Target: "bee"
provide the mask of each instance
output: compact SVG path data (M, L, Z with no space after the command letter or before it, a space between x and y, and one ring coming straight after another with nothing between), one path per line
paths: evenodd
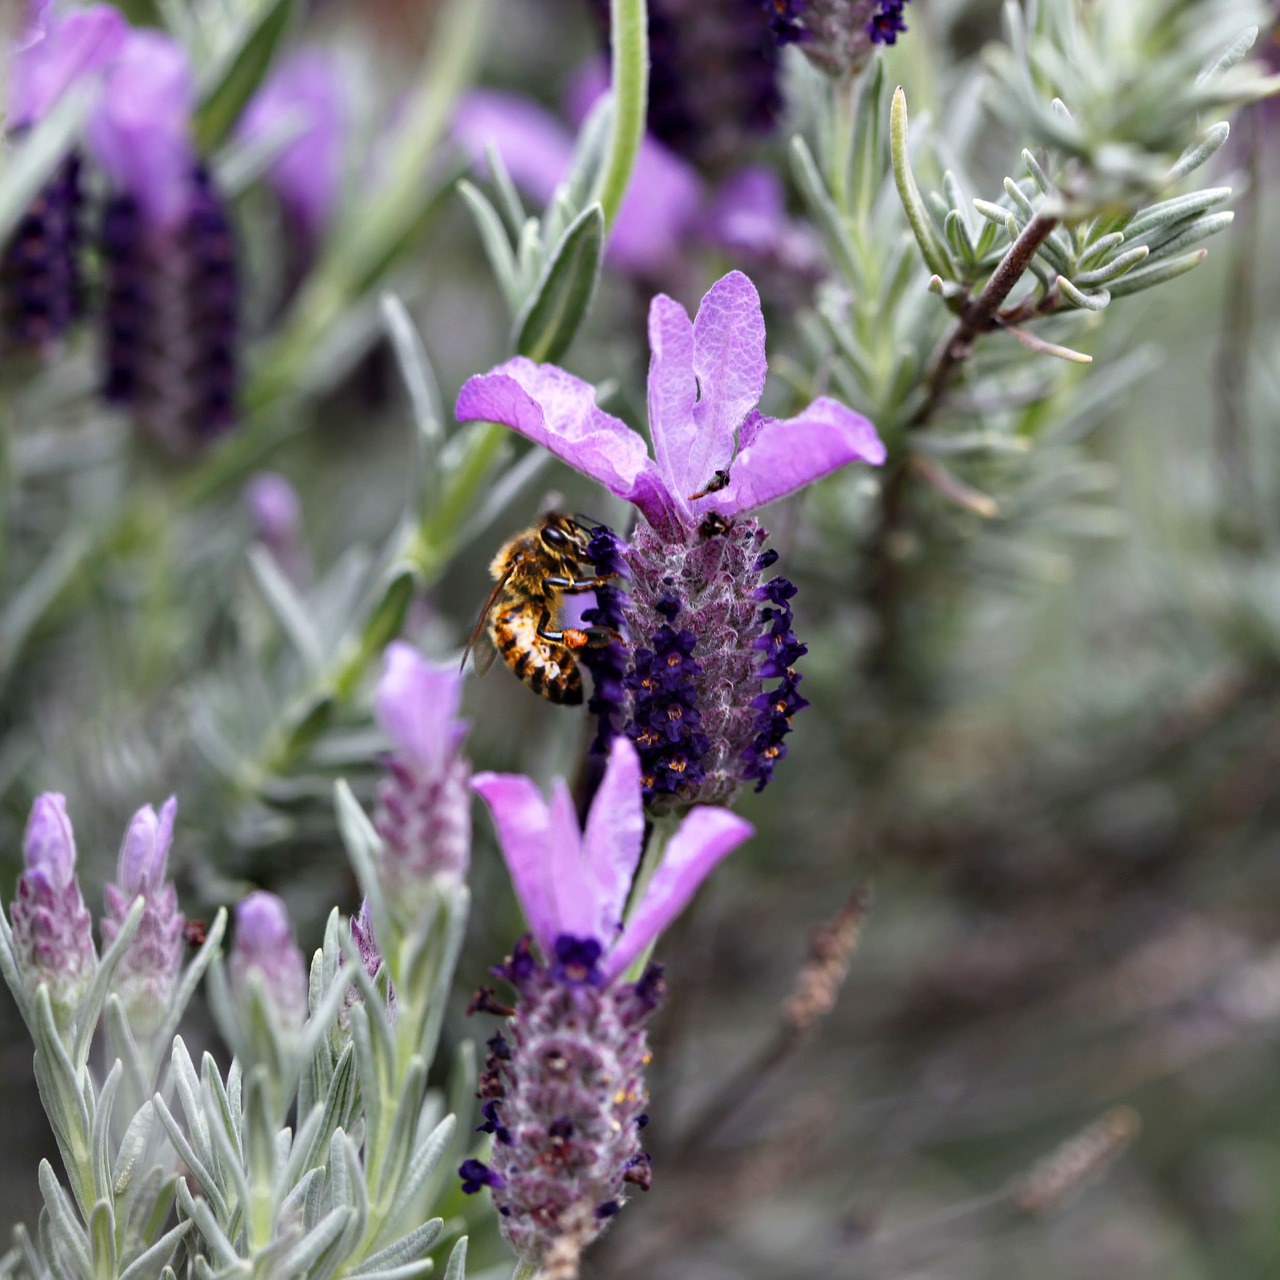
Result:
M609 577L579 575L587 558L588 529L568 515L549 511L540 523L514 536L497 552L489 568L495 582L463 653L463 665L486 630L494 647L476 661L477 673L483 676L499 653L514 673L536 693L556 704L577 705L583 701L583 680L574 651L609 644L618 636L608 627L563 628L558 621L563 595L584 593L609 584Z

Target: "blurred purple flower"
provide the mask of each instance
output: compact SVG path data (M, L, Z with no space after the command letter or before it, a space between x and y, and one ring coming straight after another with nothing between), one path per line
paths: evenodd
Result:
M459 422L482 420L504 423L634 504L645 518L622 553L632 583L624 611L631 648L625 682L630 695L615 717L641 749L647 794L665 805L727 801L741 781L768 782L794 712L803 706L792 661L806 651L791 632L790 582L760 576L778 557L762 548L768 534L747 513L788 495L852 461L882 464L886 450L868 419L824 396L791 420L767 419L757 407L766 379L765 332L758 294L746 276L734 271L712 286L692 323L682 306L662 294L651 303L648 399L653 458L642 436L596 406L592 387L558 368L516 358L464 384L455 411ZM764 681L781 679L779 689L765 690Z
M395 746L387 761L387 775L379 786L375 824L383 840L382 872L391 913L405 919L415 919L433 878L463 881L468 871L471 837L469 766L459 751L469 725L457 718L461 697L462 675L454 667L433 665L409 644L395 642L386 649L384 670L374 699L377 718Z
M304 49L287 56L246 107L236 131L241 141L254 142L282 136L287 139L270 164L267 177L279 198L294 231L306 238L313 248L326 234L340 203L346 114L340 70L334 58L318 49Z
M116 970L113 981L134 1029L145 1036L156 1030L164 1021L182 963L184 948L184 919L178 908L175 885L166 878L167 859L172 839L177 800L171 796L158 815L149 804L135 813L125 834L119 856L116 882L105 887L106 914L101 923L104 945L111 946L137 897L144 898L144 911L138 928Z
M283 572L296 584L304 584L310 580L312 571L311 559L303 534L300 497L288 478L276 472L258 472L246 484L242 497L255 536L270 552Z
M619 978L681 911L716 864L753 832L750 823L724 809L696 807L683 820L666 847L662 862L624 926L623 913L642 851L645 829L639 756L630 741L620 737L613 741L604 778L593 800L584 830L580 830L567 785L557 779L549 806L533 782L525 776L481 773L471 783L491 810L502 851L531 931L545 959L554 963L573 942L595 950L597 958L579 980L603 987Z
M75 873L76 853L74 835L63 794L43 792L34 802L24 837L25 870L20 877L11 911L13 934L18 961L32 993L41 985L47 985L55 1010L62 1014L72 1009L90 983L97 965L91 918L83 900Z
M240 1002L248 1001L255 982L283 1029L291 1031L299 1030L307 1019L309 987L305 958L296 943L284 903L274 894L264 891L253 891L238 904L235 911L236 929L229 969L232 992Z
M0 311L7 336L15 346L48 351L79 311L81 293L79 212L82 202L79 155L73 152L66 158L24 214L0 257ZM32 6L22 41L10 60L8 128L17 133L39 122L69 88L100 73L122 46L128 26L115 8L101 4L52 20L47 5Z
M639 1143L645 1104L644 1069L649 1057L643 1025L665 994L660 968L651 965L636 984L619 981L686 904L713 867L752 832L749 823L723 809L699 808L687 815L666 846L663 860L624 925L623 912L641 858L645 828L638 755L629 741L619 738L612 745L604 777L581 831L567 787L557 779L549 806L529 778L483 773L472 784L491 809L503 854L543 961L522 941L496 973L511 983L521 999L509 1025L510 1037L494 1035L478 1093L485 1101L481 1130L495 1135L491 1165L472 1158L459 1168L465 1194L490 1187L505 1236L524 1260L541 1264L559 1235L573 1228L587 1243L622 1206L629 1186L649 1187L649 1162ZM512 1015L483 988L474 1008Z
M235 245L225 207L195 152L190 129L195 90L185 51L169 38L154 31L133 31L109 74L104 100L90 124L90 144L116 192L105 210L102 238L106 269L105 327L106 399L129 406L145 428L174 453L189 453L234 421L237 384L238 298Z

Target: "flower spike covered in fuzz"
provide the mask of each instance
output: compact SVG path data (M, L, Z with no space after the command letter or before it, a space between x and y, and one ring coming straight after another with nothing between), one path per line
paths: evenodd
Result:
M646 798L654 812L728 801L742 783L768 783L794 713L805 705L794 663L807 651L792 632L791 582L761 577L777 557L763 549L767 534L750 514L855 460L880 465L886 452L871 422L833 399L821 397L793 419L773 420L758 412L767 373L764 323L758 294L748 277L733 271L710 288L694 320L673 299L659 294L650 307L649 417L654 453L627 425L596 407L592 387L555 367L517 358L465 383L457 401L457 420L501 421L634 504L644 518L620 554L630 580L618 629L629 643L620 699L608 711L608 723L631 738L640 752ZM618 672L606 672L596 691L602 701L614 695ZM620 601L611 598L599 607L617 610Z
M113 982L136 1033L148 1035L164 1022L182 964L185 947L183 914L178 909L175 885L166 878L167 859L172 839L177 803L172 796L157 814L150 804L138 810L129 824L120 851L116 882L105 887L106 913L101 924L104 945L113 943L134 901L140 896L144 902L143 914L137 930L116 969Z
M832 77L841 78L856 74L868 63L877 44L893 45L906 28L903 11L906 0L763 0L765 7L773 16L773 32L779 44L796 43L813 64Z
M97 965L91 918L83 900L75 873L76 847L64 795L44 792L34 802L25 833L23 850L26 867L18 882L16 897L10 910L17 958L30 992L46 984L56 1013L69 1014L88 987Z
M227 213L209 175L196 154L190 133L196 86L183 48L155 31L132 32L110 72L103 101L90 124L90 147L109 178L114 193L103 216L102 243L106 272L105 325L106 399L127 406L158 441L177 454L191 453L234 422L236 410L238 295L235 246Z
M81 158L74 152L66 156L42 191L28 207L0 257L0 316L6 341L16 346L48 352L80 310L82 289L80 263ZM34 5L30 8L25 39L9 60L9 104L7 127L17 135L42 121L67 92L92 82L116 55L126 37L127 23L113 6L95 5L54 18L46 12L47 6Z
M469 863L471 834L469 764L459 751L469 725L456 717L461 699L462 675L451 666L436 666L409 645L398 641L387 647L384 670L374 699L377 718L395 746L386 761L387 775L379 786L375 825L384 843L380 869L390 910L414 919L434 878L465 881Z
M750 824L725 810L700 807L687 816L669 841L663 861L626 921L623 912L641 856L644 828L638 752L625 737L615 739L584 830L580 830L566 785L558 779L549 805L525 776L478 774L472 785L490 807L505 860L532 931L495 972L515 988L520 1002L505 1029L490 1040L487 1064L479 1085L484 1121L479 1130L495 1136L490 1164L471 1158L458 1170L468 1194L490 1187L505 1237L525 1260L538 1265L587 1210L586 1244L621 1207L630 1185L647 1189L651 1173L637 1136L646 1121L643 1071L649 1058L643 1024L661 1001L665 990L659 966L650 965L637 983L623 980L718 862L751 833ZM510 1014L485 990L474 1006L485 1011Z
M308 1006L308 976L304 957L297 945L284 903L275 895L265 891L255 891L238 903L235 912L236 932L229 964L231 988L238 1002L247 1002L257 984L283 1031L298 1031L306 1021Z

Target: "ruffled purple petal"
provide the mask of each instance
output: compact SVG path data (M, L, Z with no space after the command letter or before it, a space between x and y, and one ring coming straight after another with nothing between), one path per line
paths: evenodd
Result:
M117 9L109 5L95 5L53 21L48 20L47 5L33 10L24 46L10 61L10 126L20 127L34 123L44 117L75 82L106 67L123 46L128 30L127 22Z
M486 374L470 378L459 394L455 411L458 422L480 420L501 423L544 447L571 466L599 482L615 494L629 500L648 459L644 440L618 419L596 407L593 387L551 364L540 365L520 356Z
M487 772L475 775L471 786L489 807L497 832L502 853L530 929L545 957L553 957L555 942L560 932L548 858L551 835L551 813L536 785L528 777Z
M340 70L335 59L318 49L301 50L287 57L246 107L237 129L237 136L244 141L266 139L284 132L287 140L270 164L268 177L285 207L316 237L321 236L336 210L341 192L345 114Z
M619 734L613 739L605 772L588 814L583 843L589 872L594 880L597 912L595 924L590 933L606 947L618 934L628 893L640 859L644 838L644 819L639 755L628 737Z
M181 220L188 210L193 189L192 172L196 159L190 136L190 119L195 92L186 53L174 41L154 31L135 31L128 36L108 76L104 98L89 126L89 140L92 151L116 187L138 200L148 221L166 228Z
M456 717L462 695L462 675L454 666L442 666L431 663L409 644L395 641L386 648L384 668L375 696L375 712L381 725L399 749L418 765L431 772L439 769L457 744Z
M663 860L618 941L601 966L605 981L611 981L626 970L661 933L688 903L704 879L724 857L753 833L752 825L728 810L710 807L695 807L685 818L667 846Z
M694 410L696 429L691 450L679 460L685 470L676 473L686 495L701 491L712 478L715 471L727 467L735 448L735 433L760 400L766 381L765 327L759 296L752 282L742 273L734 270L718 280L704 296L693 324L694 343L693 364L699 387L699 398Z
M856 460L880 466L887 453L871 421L831 398L821 397L795 418L783 420L764 419L752 424L750 441L733 461L728 487L708 500L708 506L728 518L777 500Z
M648 412L656 462L672 507L683 514L689 511L688 496L697 489L687 487L684 461L695 446L695 407L698 395L698 387L694 371L694 330L687 313L681 305L666 295L657 295L650 303L648 333L651 355L648 376Z
M548 203L571 163L573 147L570 135L555 117L531 101L518 95L490 90L474 90L460 98L450 127L452 135L477 168L487 168L486 148L492 144L516 185L544 206Z
M583 842L572 797L564 780L557 778L553 784L549 813L549 831L545 859L545 872L555 906L555 935L567 934L583 939L594 937L599 914L596 887L591 869L584 855ZM554 952L548 952L547 959L553 958Z

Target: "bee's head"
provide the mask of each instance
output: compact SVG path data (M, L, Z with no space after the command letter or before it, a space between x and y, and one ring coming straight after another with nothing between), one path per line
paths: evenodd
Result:
M585 551L587 540L586 530L570 517L559 513L549 513L540 529L540 538L546 547L558 554L579 556Z

